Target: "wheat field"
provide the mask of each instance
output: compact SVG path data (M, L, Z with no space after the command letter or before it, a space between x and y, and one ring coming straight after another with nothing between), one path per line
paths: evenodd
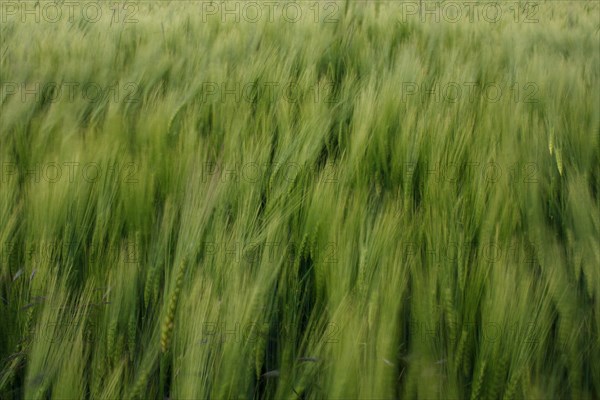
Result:
M0 399L600 399L600 3L593 1L432 2L428 1L204 1L22 2L0 1Z

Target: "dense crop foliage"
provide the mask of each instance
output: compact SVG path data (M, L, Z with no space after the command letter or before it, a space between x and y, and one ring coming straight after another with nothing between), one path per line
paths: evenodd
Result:
M600 398L600 5L595 1L548 2L501 2L504 14L492 23L485 19L453 18L446 9L440 18L414 11L419 2L372 1L298 2L303 18L245 14L242 1L239 19L195 1L127 3L111 17L92 21L76 12L72 20L40 21L3 2L0 29L0 246L0 399L113 399L344 398L497 399Z

